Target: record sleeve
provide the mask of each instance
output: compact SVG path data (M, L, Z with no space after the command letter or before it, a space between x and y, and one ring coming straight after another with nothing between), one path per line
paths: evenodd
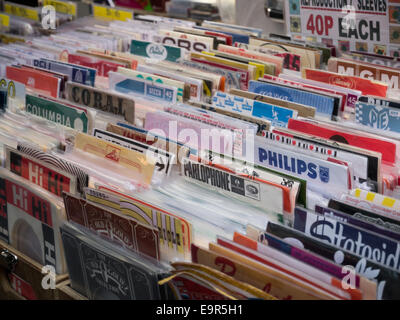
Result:
M86 81L88 86L94 87L97 73L97 70L93 68L89 67L87 67L79 63L77 64L66 62L59 60L61 61L57 61L58 64L62 64L68 66L72 66L77 69L86 74Z
M242 49L248 50L251 52L266 54L275 56L283 58L283 63L282 68L285 69L292 70L298 72L301 70L301 56L288 52L283 52L269 48L265 48L261 46L248 45L243 43L235 43L235 47Z
M377 81L362 78L353 76L343 75L336 73L321 70L307 69L303 69L303 76L307 79L323 82L334 85L357 90L361 91L363 95L373 95L381 97L386 97L388 86L387 84Z
M135 180L146 184L150 184L154 171L155 165L148 162L146 156L136 151L125 148L119 145L102 140L93 136L87 135L82 133L78 133L75 138L74 149L87 153L91 154L96 157L111 163L115 166L120 166L122 171L130 170L130 172L125 175L129 176Z
M195 150L198 150L202 148L212 148L222 153L233 154L234 148L234 132L232 132L217 128L213 126L190 119L185 118L166 112L159 111L157 112L147 114L144 128L152 133L156 133L165 138L182 143ZM205 136L202 132L208 132Z
M193 235L191 223L177 215L166 211L149 203L133 197L102 186L97 186L97 189L85 189L85 193L86 199L104 206L115 209L126 215L133 217L137 221L145 225L150 228L157 228L160 245L160 250L164 250L163 252L171 253L174 258L182 256L184 258L189 251Z
M347 100L347 95L340 90L335 90L335 87L333 86L330 88L326 88L317 84L313 85L307 84L301 81L290 80L283 78L279 75L279 77L269 75L265 74L264 77L258 80L262 82L273 83L278 83L287 86L291 87L292 86L310 92L318 93L325 96L329 96L335 98L335 105L333 113L333 116L336 117L340 114L338 113L345 108Z
M294 227L295 229L313 237L343 249L346 249L353 253L358 254L368 259L398 271L400 268L400 243L392 239L383 236L328 217L321 216L309 211L296 208L294 216Z
M336 299L346 300L350 299L361 300L361 292L356 288L351 292L345 292L339 283L334 281L324 272L320 270L315 270L314 268L304 264L274 249L264 245L264 244L255 242L243 235L240 238L236 232L234 235L234 241L218 236L217 241L218 245L227 249L232 250L251 258L271 267L281 271L292 277L304 282L304 283L315 287L326 293L330 294Z
M239 281L232 277L224 273L204 265L195 263L179 262L175 262L171 264L175 269L174 276L170 278L173 282L172 287L178 299L205 300L240 300L253 299L276 300L273 296L247 283Z
M231 62L237 62L245 64L249 66L253 66L256 68L252 74L252 80L256 79L261 78L266 74L273 75L276 73L275 68L276 70L276 65L272 63L265 62L263 61L240 56L230 53L223 52L215 50L212 50L209 52L204 51L203 53L214 57L220 57L228 60Z
M316 204L315 208L315 212L321 215L339 220L344 222L376 233L394 239L392 240L400 241L400 233L391 230L379 225L365 221L356 217L340 211L322 207Z
M232 261L238 261L248 266L260 271L265 272L280 279L281 284L285 287L287 295L280 296L282 300L290 300L295 299L302 300L307 299L314 300L337 299L337 298L310 284L300 280L285 272L280 266L268 264L262 255L244 250L243 251L237 248L228 248L216 243L210 243L209 246L210 251L217 255L227 258ZM287 280L291 285L290 287L286 282ZM294 298L296 294L297 298Z
M174 31L182 32L190 34L201 35L205 36L210 37L214 40L213 47L215 49L217 48L218 44L225 44L231 46L232 44L232 37L228 36L228 35L217 32L215 32L203 30L186 27L176 26L175 28L174 26Z
M200 159L192 158L184 159L181 169L182 174L186 180L203 186L216 191L229 197L233 197L266 210L270 210L274 213L283 213L283 211L290 213L295 204L291 202L289 188L277 184L244 174L238 173L222 166L214 164L211 162Z
M23 83L23 84L32 89L37 91L51 96L55 98L59 97L60 91L60 79L50 74L46 74L40 73L34 70L22 69L18 67L7 66L6 71L6 77L11 80Z
M77 66L70 64L70 65L53 60L48 60L43 58L41 59L33 59L33 66L42 69L66 75L68 76L68 80L78 83L85 84L89 83L90 80L86 71Z
M355 182L357 187L360 186L360 183L367 181L367 168L368 162L366 158L355 155L351 153L343 152L334 152L330 149L326 153L324 149L313 144L309 144L305 142L299 142L286 136L282 136L273 132L269 132L265 134L266 139L280 143L281 143L283 148L290 150L294 150L298 149L299 153L305 154L319 158L328 160L334 162L341 163L345 163L349 164L351 177L348 177L354 181L351 185L353 187Z
M388 106L377 106L373 104L358 102L357 101L355 109L355 122L360 125L372 128L377 130L377 134L379 134L379 130L383 130L390 134L391 133L400 133L400 110L396 108L386 107Z
M300 88L295 88L276 83L270 82L250 81L249 86L249 92L280 99L286 100L297 103L314 107L316 111L316 115L330 119L337 114L339 107L334 98L329 96L303 90Z
M114 133L125 137L145 144L153 147L154 148L160 149L170 153L174 155L179 164L181 162L181 158L187 156L190 152L188 148L182 144L169 140L164 140L162 137L154 135L143 129L138 128L133 126L127 126L121 123L119 123L116 125L109 123L106 128L108 132Z
M119 73L127 76L132 78L145 79L154 83L158 83L167 85L173 87L177 88L177 102L183 102L183 98L185 87L185 86L184 82L172 79L167 77L159 76L155 74L151 73L143 72L137 70L133 70L119 67L117 71ZM174 103L174 101L171 102Z
M273 105L263 102L246 98L236 96L222 92L217 91L214 95L212 99L212 104L214 108L224 109L229 111L234 112L248 116L252 116L265 119L271 122L271 125L281 127L287 127L287 124L290 118L297 118L297 111L290 109L278 106Z
M234 154L239 154L241 155L245 153L245 143L248 137L256 133L257 127L253 124L247 123L238 119L233 119L224 115L209 111L194 108L188 105L176 105L174 106L165 106L164 111L178 116L181 118L189 119L212 126L218 129L222 129L222 132L228 133L229 130L232 134L233 142L233 150Z
M367 179L368 187L373 191L383 192L382 191L381 154L379 153L353 146L343 143L321 138L308 134L300 133L300 132L288 129L278 128L280 129L273 129L273 133L278 135L280 140L284 143L296 143L297 146L310 149L320 153L335 157L339 155L345 155L346 158L349 154L353 154L357 156L365 157L367 160ZM359 183L365 183L364 179L360 175ZM356 167L354 171L359 170Z
M359 97L358 101L360 102L369 104L382 107L389 107L393 108L400 109L400 102L397 100L379 97L368 95L370 96L363 96Z
M177 93L178 89L174 87L168 85L160 84L156 81L136 78L110 71L109 74L109 83L110 89L114 90L118 92L133 96L137 95L144 96L150 99L156 99L164 102L173 103L177 102Z
M150 64L139 64L136 70L138 71L150 73L156 75L165 77L179 81L184 83L184 88L182 93L184 101L188 100L201 101L202 97L202 81L198 79L193 78L181 73L172 71L167 69L163 69L155 64L154 65Z
M33 158L40 160L40 161L53 166L62 170L76 177L77 181L77 188L79 193L83 193L84 188L88 186L89 181L89 177L87 173L83 170L77 166L61 158L61 154L57 155L48 153L38 150L30 145L23 143L18 143L17 150Z
M248 35L244 34L237 33L229 31L226 31L226 29L221 29L217 27L213 26L206 27L202 26L195 26L194 28L202 30L217 32L222 33L228 35L232 37L232 43L239 42L248 44L249 42L250 37Z
M331 199L328 204L329 208L343 212L369 223L376 225L395 232L400 233L400 221L394 217L389 216L381 211L381 213L377 212L376 207L372 204L368 207L364 207L359 204L364 201L353 197L355 201L352 203L347 199L341 200Z
M176 46L184 49L190 51L200 52L205 51L212 49L213 45L213 41L211 38L207 37L174 31L164 30L166 29L162 29L158 31L157 36L153 36L153 41L167 45Z
M234 237L234 241L245 246L252 247L261 246L260 250L263 251L263 246L267 246L275 249L309 265L332 276L331 281L332 285L342 289L343 280L344 280L347 274L343 273L340 265L332 262L314 253L292 245L275 236L265 232L259 231L255 228L248 226L247 229L247 237L240 234L235 233ZM377 287L376 283L357 274L355 283L356 287L362 291L360 292L357 290L352 291L352 287L345 290L345 291L349 292L353 299L357 300L360 299L359 292L363 295L362 300L376 299Z
M129 250L147 255L157 260L160 260L159 243L159 235L157 229L145 225L130 217L124 215L114 210L91 202L68 193L64 193L63 195L67 218L68 220L81 225L86 228L95 232L99 235L110 241L123 246Z
M87 109L73 106L62 101L54 100L40 96L30 95L26 94L26 112L39 117L43 118L47 120L78 131L86 133L90 132L93 126L93 120Z
M238 114L234 112L227 110L213 108L213 106L209 104L190 101L190 105L215 113L217 113L223 115L228 116L231 118L239 119L248 123L250 123L256 126L257 130L256 129L257 135L258 135L262 136L263 135L270 130L271 124L268 120L251 116L246 116L242 114Z
M285 242L297 247L309 250L342 266L349 265L354 267L356 272L370 280L377 281L377 299L382 299L386 300L399 299L400 295L399 283L400 281L400 274L393 269L388 268L378 263L373 262L360 256L334 246L322 241L315 239L293 229L280 225L272 223L268 223L266 231L284 240Z
M12 106L17 108L21 108L25 106L25 97L26 91L25 87L22 83L15 81L10 80L6 78L1 78L0 76L0 87L7 90L8 103Z
M236 55L242 56L250 59L254 59L274 64L275 66L275 75L279 75L282 71L283 62L283 58L278 57L273 55L269 55L262 53L252 52L247 50L225 45L219 45L218 47L218 51L219 51Z
M262 167L250 162L250 163L238 158L231 158L226 155L217 154L210 151L201 152L201 157L217 164L221 163L230 168L234 168L238 173L242 173L254 178L259 178L264 180L268 180L282 186L289 187L291 196L292 203L297 203L307 208L307 181L299 178L292 175L281 172L278 172L265 167Z
M67 82L66 87L67 97L69 101L99 110L112 114L123 116L126 121L133 124L135 119L135 101L130 97L119 94L113 92L71 82Z
M350 194L354 197L367 202L371 204L375 204L379 206L379 208L383 208L383 214L390 215L394 218L400 218L400 202L398 199L380 194L373 192L371 192L359 188L352 190Z
M183 57L185 52L184 49L175 46L165 45L144 41L132 40L130 51L133 54L157 60L165 60L173 62L176 62Z
M220 253L193 245L192 248L192 261L220 271L240 281L246 282L268 293L278 299L286 300L299 299L309 299L316 300L316 298L309 294L302 292L300 288L283 277L278 271L266 266L260 270L251 265L247 265L245 261L239 261ZM248 258L245 257L242 259L246 260Z
M277 50L280 52L289 52L300 56L300 63L302 68L308 67L314 69L319 67L319 62L316 54L316 50L311 49L302 47L296 45L268 40L251 38L249 42L249 45L262 47L269 48L273 50Z
M328 125L322 122L312 121L304 119L289 119L288 129L298 131L310 135L332 140L373 151L378 152L382 154L382 160L392 164L395 164L396 154L396 144L379 137L380 136L374 137L370 134L368 135L364 134L360 131L353 132L347 129L335 127L330 124Z
M109 142L120 145L131 150L133 150L146 155L146 157L150 162L153 158L156 169L155 174L158 174L168 176L171 171L173 166L176 162L175 155L166 151L152 147L148 145L110 132L98 129L95 129L93 135L96 137Z
M0 169L1 208L0 227L0 238L42 265L48 265L54 267L57 274L62 274L66 272L64 256L59 230L60 223L65 219L64 210L62 204L57 198L46 191L31 184L23 178L16 175L5 169Z
M283 107L297 111L299 117L308 117L315 118L316 109L313 107L278 98L274 98L270 96L258 94L246 91L235 89L230 89L229 93L236 96L239 96L254 100L260 101L265 103L269 103L269 104Z
M311 80L303 78L288 74L281 74L280 77L287 80L296 81L301 83L315 86L319 86L326 89L333 89L336 91L341 92L347 96L345 103L348 108L354 108L355 104L357 101L361 96L361 91L339 86L333 86L327 83Z
M299 153L292 150L283 149L280 145L275 142L266 140L265 138L256 136L254 144L255 147L253 155L246 155L246 160L253 162L259 166L268 168L278 172L282 172L288 174L298 177L307 181L307 187L314 191L319 193L327 197L333 197L341 195L345 190L349 190L351 185L351 179L349 179L349 171L347 166L308 155ZM329 183L329 189L327 187Z
M62 193L64 192L77 193L77 181L76 177L71 175L67 172L35 159L17 150L5 146L6 158L6 168L15 174L51 193L59 197L62 197Z
M119 247L105 241L96 235L90 232L86 233L79 227L70 223L65 223L60 229L67 261L68 269L72 288L78 292L91 300L157 300L166 298L167 288L158 285L158 281L169 275L170 267L160 264L141 255L126 251Z
M364 78L371 79L371 78L382 82L388 84L388 90L398 90L400 82L400 72L398 69L385 67L384 66L370 63L351 60L339 58L330 58L328 64L328 70L331 72Z
M97 70L96 71L96 75L102 77L108 77L109 72L116 72L119 67L125 67L127 64L122 64L111 61L103 60L99 58L84 54L80 51L77 51L77 54L73 54L69 53L68 56L68 63L82 66Z

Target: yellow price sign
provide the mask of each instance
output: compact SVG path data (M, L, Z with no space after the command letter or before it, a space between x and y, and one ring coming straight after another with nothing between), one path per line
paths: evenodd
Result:
M13 4L6 3L4 7L4 11L7 13L12 15L21 17L32 20L39 21L39 15L38 11L26 7Z
M10 23L10 18L9 16L4 14L0 14L0 19L1 25L5 27L9 27Z
M54 7L57 12L64 14L68 14L74 16L76 16L77 15L76 4L68 2L61 1L55 0L44 0L44 5L50 5Z
M26 41L22 38L18 37L14 37L7 34L0 34L0 43L8 44L11 43L21 42L25 42Z
M124 10L106 7L97 5L93 5L93 13L94 17L99 18L110 20L116 20L125 21L129 19L133 19L133 12L128 11Z

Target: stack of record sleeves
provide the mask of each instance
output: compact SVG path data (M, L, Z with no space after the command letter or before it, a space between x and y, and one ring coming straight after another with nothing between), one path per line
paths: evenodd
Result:
M48 6L60 2L52 21L41 8L6 2L1 16L0 75L0 243L13 248L35 262L69 278L71 288L87 299L224 299L363 300L400 299L400 66L393 53L393 42L379 55L366 48L361 54L354 33L339 28L339 38L325 39L304 37L304 25L308 26L307 32L330 32L336 25L337 12L314 19L305 3L300 10L299 1L288 1L288 28L292 36L265 35L260 29L207 20L201 23L156 15L137 15L131 9L68 1L45 1ZM384 17L400 9L397 4L380 13L381 29ZM371 17L369 37L376 37L375 21ZM363 37L368 28L361 23L359 38ZM347 48L340 40L345 34L350 39ZM390 30L396 30L396 22L391 17Z

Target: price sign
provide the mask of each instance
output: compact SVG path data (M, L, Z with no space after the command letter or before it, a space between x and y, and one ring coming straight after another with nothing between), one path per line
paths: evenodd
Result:
M287 29L294 38L300 38L310 40L317 40L329 44L337 45L340 51L344 52L352 50L368 52L379 54L398 56L400 55L400 0L378 0L374 1L366 0L285 0Z
M102 6L93 4L93 16L97 18L100 18L110 20L116 20L125 21L129 19L133 19L133 12L124 10L107 7Z
M9 16L4 14L0 14L0 25L4 27L9 27L10 23L10 18Z
M77 12L76 7L76 3L60 1L58 0L44 0L44 5L50 5L54 6L57 12L64 14L68 14L74 16L76 16Z
M4 5L4 12L8 14L21 17L32 20L39 21L39 12L36 10L32 8L25 6L12 3L5 2Z

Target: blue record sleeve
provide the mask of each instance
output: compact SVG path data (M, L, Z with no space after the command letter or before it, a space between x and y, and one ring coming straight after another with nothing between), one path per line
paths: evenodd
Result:
M334 98L310 92L284 86L277 84L263 82L251 80L249 83L249 92L257 93L258 94L301 104L309 106L315 107L316 111L316 114L330 119L334 113L335 103Z
M399 133L400 133L400 109L384 106L379 106L367 103L357 102L356 104L355 117L355 121L360 124L366 126L377 129Z

